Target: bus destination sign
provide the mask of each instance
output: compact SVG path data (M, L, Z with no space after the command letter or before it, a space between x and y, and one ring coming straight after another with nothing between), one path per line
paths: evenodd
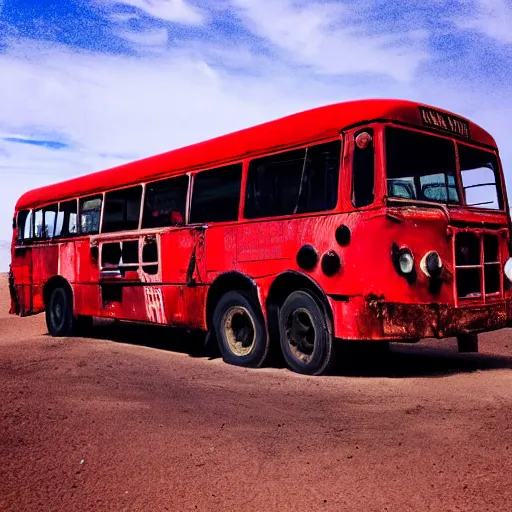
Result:
M470 130L468 122L458 117L433 109L423 107L419 107L423 123L427 126L455 134L466 138L470 138Z

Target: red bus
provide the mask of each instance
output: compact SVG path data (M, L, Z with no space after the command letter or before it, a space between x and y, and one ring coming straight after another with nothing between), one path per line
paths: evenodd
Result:
M10 282L13 314L28 315L46 311L47 328L52 336L70 336L90 326L94 317L163 324L207 331L228 363L252 367L263 366L272 343L279 345L287 365L296 372L319 375L332 369L339 340L418 341L423 338L457 336L462 351L477 351L477 333L506 327L512 320L509 208L498 150L491 135L471 121L435 107L401 100L363 100L324 106L139 161L27 192L17 202L14 220Z

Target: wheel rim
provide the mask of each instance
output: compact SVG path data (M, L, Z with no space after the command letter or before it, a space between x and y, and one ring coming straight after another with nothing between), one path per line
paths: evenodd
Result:
M53 297L52 304L52 318L54 326L57 330L61 329L64 323L65 317L65 301L64 297L62 293L55 293Z
M286 336L289 349L293 356L298 360L304 363L310 362L313 356L316 338L316 333L313 319L309 311L304 308L298 308L291 312L288 316L286 323Z
M256 329L255 324L248 310L240 305L229 309L225 314L223 318L223 328L228 345L233 354L240 356L245 356L249 354L255 345L256 337Z

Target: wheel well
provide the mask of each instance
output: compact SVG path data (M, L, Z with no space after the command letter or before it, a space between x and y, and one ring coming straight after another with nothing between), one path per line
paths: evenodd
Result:
M273 282L270 288L266 303L267 315L270 327L271 324L277 325L277 314L278 310L282 305L290 293L299 289L305 289L311 292L315 298L323 308L332 325L333 321L333 315L331 307L325 294L318 284L309 277L298 272L290 271L279 275Z
M207 298L206 309L206 315L207 327L210 328L215 308L218 302L224 293L234 290L252 291L256 293L256 286L253 280L241 273L237 272L230 272L221 275L213 282L209 289Z
M72 289L69 283L66 279L61 276L54 276L48 280L44 286L43 291L43 298L45 306L46 307L50 298L51 292L57 287L63 287L67 289L72 297Z

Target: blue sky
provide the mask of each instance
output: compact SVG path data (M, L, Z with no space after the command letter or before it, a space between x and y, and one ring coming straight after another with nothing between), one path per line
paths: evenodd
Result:
M512 118L512 0L434 0L391 2L383 0L214 0L0 0L0 240L9 241L13 205L24 190L167 150L307 108L348 99L371 97L399 97L427 102L463 114L486 127L497 138L506 170L512 168L512 150L509 123ZM7 268L8 257L0 241L0 270Z

